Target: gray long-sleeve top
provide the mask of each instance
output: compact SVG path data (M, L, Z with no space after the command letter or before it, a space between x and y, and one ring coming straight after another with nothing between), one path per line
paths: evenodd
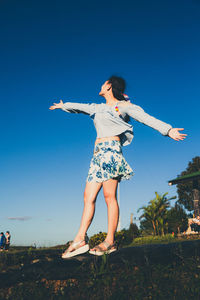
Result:
M167 136L168 132L172 127L171 125L159 120L152 116L146 113L140 106L124 101L120 101L111 106L104 103L99 104L93 103L89 104L85 103L79 103L67 102L62 104L61 110L71 113L83 113L89 115L93 119L94 123L97 133L97 138L109 137L114 136L120 136L121 144L124 146L130 144L133 138L133 126L128 123L129 117L131 117L135 120L140 122L160 132L162 135Z

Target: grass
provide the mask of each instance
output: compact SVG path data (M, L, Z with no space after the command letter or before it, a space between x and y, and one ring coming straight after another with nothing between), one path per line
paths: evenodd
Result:
M200 235L199 234L195 234L188 236L181 235L177 236L175 236L171 234L167 234L163 236L155 236L149 235L151 236L146 236L135 238L131 244L128 246L131 247L140 245L151 244L166 244L170 243L186 241L191 240L198 240L200 239Z
M53 248L17 250L9 253L0 253L0 266L1 270L0 279L0 300L10 299L20 300L39 299L46 300L62 299L99 300L120 300L173 299L200 299L200 242L198 236L191 236L191 240L185 237L173 237L167 234L167 236L154 238L150 237L136 238L132 244L133 248L127 247L112 255L106 255L98 258L94 256L86 255L84 260L62 260L58 258L62 250L62 246L58 249Z

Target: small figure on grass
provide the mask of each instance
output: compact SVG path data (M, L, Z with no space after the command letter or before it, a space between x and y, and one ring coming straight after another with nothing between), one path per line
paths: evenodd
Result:
M0 235L0 251L3 251L5 244L6 240L5 236L3 232L1 232Z
M8 251L10 247L10 242L11 236L9 231L6 231L6 237L5 237L6 239L5 244L5 248L4 246L5 251Z

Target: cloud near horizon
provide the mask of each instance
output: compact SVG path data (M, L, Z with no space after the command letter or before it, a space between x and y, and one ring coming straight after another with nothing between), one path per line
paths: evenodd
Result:
M33 218L29 216L25 216L23 217L7 217L8 220L21 221L27 221Z

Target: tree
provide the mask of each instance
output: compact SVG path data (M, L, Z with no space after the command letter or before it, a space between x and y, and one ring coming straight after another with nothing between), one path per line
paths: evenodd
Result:
M192 181L187 181L189 182L185 182L177 184L177 191L179 199L178 198L178 203L183 205L186 209L190 211L194 210L193 199L193 192L192 194L193 185ZM200 156L197 156L195 157L191 160L193 161L188 163L188 166L185 171L184 171L178 176L182 176L190 174L195 172L200 171ZM197 188L200 192L200 180L197 180L198 186L197 184Z
M176 196L169 198L166 197L168 193L162 194L164 195L160 195L156 192L155 191L156 196L154 199L150 200L148 205L146 206L141 207L138 211L142 209L144 213L140 216L141 222L143 228L144 230L146 225L148 232L150 228L149 227L151 223L151 227L153 230L153 234L156 235L164 235L167 230L167 207L168 209L170 205L169 201L176 198Z
M151 221L144 218L144 220L143 218L140 222L140 230L141 232L146 234L147 235L155 235L155 233L153 229Z
M128 230L129 234L129 235L132 239L132 240L140 235L140 233L138 227L135 223L131 223Z
M167 214L168 232L170 233L174 232L175 233L179 233L184 231L187 230L188 226L188 217L185 211L181 205L177 202L176 202L174 207L173 207L169 210L168 210Z
M152 203L151 205L149 204L148 206L144 206L139 209L138 211L142 209L143 210L143 214L138 218L143 221L141 221L141 222L143 226L143 229L145 229L144 224L149 229L150 225L151 226L151 230L153 230L153 234L155 235L157 234L156 227L156 221L157 215L156 208Z

